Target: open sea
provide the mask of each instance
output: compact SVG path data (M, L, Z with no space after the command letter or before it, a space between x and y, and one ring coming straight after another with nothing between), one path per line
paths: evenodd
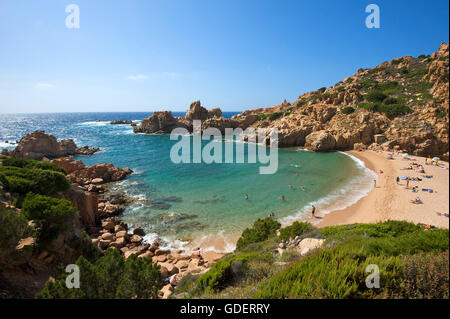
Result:
M234 241L229 238L235 238L258 218L262 218L273 212L276 218L285 224L300 219L307 219L310 215L311 205L316 205L318 214L325 214L332 210L346 208L371 191L376 174L366 168L361 161L342 152L312 153L299 148L278 149L278 171L272 175L259 175L260 163L230 164L174 164L170 159L170 149L178 141L171 141L168 135L156 135L134 134L131 125L109 125L110 121L117 119L139 121L152 113L66 113L44 114L0 114L0 148L12 149L21 137L36 130L42 130L61 139L73 139L78 146L100 147L101 151L89 157L83 156L76 157L88 165L104 162L133 169L134 173L126 179L111 186L141 200L126 209L121 217L131 228L141 226L146 230L148 242L160 236L169 248L179 248L193 241L198 242L206 238L222 238L221 247L211 244L211 249L226 251L234 250ZM238 113L224 112L223 116L228 117ZM184 113L173 112L173 116L184 116ZM280 200L283 195L286 200Z

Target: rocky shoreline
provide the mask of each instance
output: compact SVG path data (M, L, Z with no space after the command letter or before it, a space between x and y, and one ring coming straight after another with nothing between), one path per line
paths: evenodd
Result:
M87 146L78 147L72 139L67 139L59 141L52 135L45 134L45 131L35 131L35 132L28 134L21 138L14 150L9 151L6 149L1 150L3 155L20 158L28 158L38 160L45 160L67 156L82 155L92 155L100 150L99 148L91 148Z
M116 167L111 164L103 163L87 166L81 161L66 155L82 154L71 140L63 140L58 142L54 136L48 135L41 131L37 131L22 138L15 150L8 152L7 156L22 158L40 159L44 162L54 163L64 170L71 185L71 190L65 196L79 212L80 225L86 230L91 242L103 252L109 249L116 249L126 258L133 254L140 258L147 258L159 266L162 277L166 279L177 274L178 280L188 274L199 274L207 271L210 265L220 258L223 254L209 254L206 259L200 251L200 247L195 249L196 253L188 254L182 250L171 251L161 248L162 240L158 238L152 243L144 243L145 234L143 228L139 227L132 229L120 219L120 214L130 205L140 200L127 196L124 192L111 190L110 186L114 183L122 180L134 172L130 169ZM167 298L173 293L173 286L169 283L160 290L159 297ZM15 209L6 200L5 208ZM35 243L22 243L25 248ZM85 146L81 150L96 150ZM52 255L47 254L42 260ZM69 149L66 145L72 145Z
M114 192L109 189L108 184L122 180L132 173L132 169L115 167L110 164L96 164L92 166L86 166L80 161L76 161L70 157L65 157L50 161L64 168L72 185L72 191L69 195L69 199L79 211L81 220L87 231L93 244L103 251L110 249L116 249L126 258L133 254L140 258L149 258L154 263L159 265L161 274L164 279L176 274L179 280L187 274L198 274L207 271L210 265L222 255L217 254L211 259L204 259L199 247L195 249L197 253L187 254L182 250L172 251L160 248L162 240L158 238L151 244L144 242L143 238L145 234L141 227L130 229L128 225L120 219L120 215L126 207L138 200L128 196L122 192ZM166 298L171 295L173 288L169 283L162 290L160 296Z

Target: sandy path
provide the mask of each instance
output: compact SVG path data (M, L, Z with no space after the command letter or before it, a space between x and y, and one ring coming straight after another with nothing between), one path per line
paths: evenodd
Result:
M446 170L436 166L424 165L426 158L413 156L413 160L405 160L399 155L395 155L393 160L388 160L386 154L369 151L360 152L350 151L349 153L363 161L367 167L378 174L379 183L370 193L355 204L342 210L338 210L324 216L318 227L342 224L376 222L388 220L403 220L418 223L429 224L444 228L449 228L449 217L437 216L436 212L449 212L449 176L448 163L445 163ZM419 186L419 193L414 193L410 190L405 189L405 181L396 182L396 177L403 175L422 178L422 181L415 182L411 181L410 186ZM427 179L417 170L400 170L409 166L413 161L423 165L427 175L433 175L432 179ZM417 205L411 203L418 195L425 204ZM434 193L422 192L422 188L433 188ZM383 174L378 173L382 170Z

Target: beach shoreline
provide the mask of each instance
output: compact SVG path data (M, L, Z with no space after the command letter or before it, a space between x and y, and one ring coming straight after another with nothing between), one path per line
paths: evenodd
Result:
M436 166L425 165L426 157L411 156L411 160L402 159L401 154L395 154L392 160L387 159L388 152L377 152L368 150L362 151L351 150L344 153L354 157L364 163L365 167L377 175L377 186L372 188L367 194L348 206L338 209L330 208L336 206L336 202L324 207L317 207L317 214L320 218L305 217L293 218L287 223L283 223L283 227L291 225L295 221L309 222L319 228L330 226L359 223L375 223L390 220L405 221L430 225L442 228L449 228L449 221L448 217L436 215L436 212L449 212L448 186L449 176L448 163L444 163L446 170ZM191 251L194 247L200 247L202 251L223 254L231 252L239 237L235 235L229 236L208 236L194 240L183 248ZM409 166L413 161L424 166L426 173L434 177L430 179L422 178L421 182L410 181L411 186L417 185L420 189L416 194L405 188L405 181L396 182L396 177L406 175L422 177L424 175L415 170L400 170ZM425 202L420 205L413 204L409 201L413 200L418 196ZM424 188L430 188L435 191L429 194L420 190ZM371 179L368 183L374 183ZM379 174L381 169L383 173Z
M389 220L400 220L430 225L449 229L449 218L435 214L449 211L449 200L448 196L449 190L449 176L448 163L444 163L446 170L437 166L425 165L426 158L412 155L410 160L403 159L400 154L395 154L392 160L387 159L387 152L367 151L347 151L346 153L354 156L364 162L367 168L377 173L378 177L377 187L372 189L368 194L353 204L343 209L333 211L323 216L323 219L315 226L320 227L358 223L374 223ZM405 189L405 181L401 180L397 185L396 177L404 175L417 176L423 181L411 181L410 186L418 185L419 190L416 194L411 190ZM413 162L423 165L426 173L434 177L430 179L424 178L417 170L401 170ZM417 205L410 202L419 196L423 200L423 204ZM421 191L422 188L430 188L435 191L431 193ZM381 169L383 173L379 174Z

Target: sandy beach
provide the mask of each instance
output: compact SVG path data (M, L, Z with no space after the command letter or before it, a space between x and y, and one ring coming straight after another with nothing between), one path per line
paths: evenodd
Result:
M449 217L439 216L436 212L449 213L449 165L446 161L441 163L445 168L433 165L425 165L426 158L418 156L409 156L409 159L403 159L401 154L394 154L393 159L387 159L389 152L378 152L366 150L364 151L346 151L352 155L364 162L366 167L377 173L378 177L377 186L370 191L368 195L362 198L354 204L343 209L333 211L323 216L319 223L314 219L309 218L300 220L312 222L316 227L358 223L374 223L389 220L399 220L425 224L449 229ZM237 242L239 236L229 236L225 238L220 236L209 236L196 240L188 245L186 249L194 249L194 247L201 247L202 251L221 255ZM396 177L406 176L419 177L423 181L409 181L409 189L406 189L406 181L401 179L397 185ZM425 174L419 172L418 167L411 170L403 170L409 168L413 162L424 166ZM424 204L414 204L410 202L419 196ZM434 193L424 192L421 188L432 189ZM418 193L412 192L412 186L418 186ZM317 215L321 216L321 208L317 208ZM432 178L425 178L424 175L433 176ZM381 169L383 173L379 174Z
M425 165L426 158L417 156L411 156L407 159L403 159L401 154L395 154L392 160L387 159L387 152L367 151L352 151L346 152L363 161L367 167L378 174L378 185L366 196L353 205L341 210L334 211L324 216L323 220L316 226L321 227L333 225L359 223L369 223L390 220L402 220L417 223L421 223L449 229L449 217L439 216L436 212L449 213L449 166L447 162L441 162L445 168L432 165ZM406 189L406 180L401 180L397 185L396 178L404 175L421 178L423 181L410 181L409 185L410 189ZM402 169L410 167L413 162L423 165L426 174L419 173L419 169L407 170ZM410 202L419 196L424 204L414 204ZM434 193L424 192L421 188L432 189ZM412 192L412 186L418 186L418 193ZM434 176L426 179L424 175ZM381 169L383 173L379 174Z

